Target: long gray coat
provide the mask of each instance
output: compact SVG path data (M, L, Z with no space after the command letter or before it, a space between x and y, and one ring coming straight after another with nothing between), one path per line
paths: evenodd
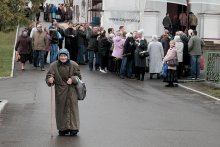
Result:
M149 72L152 73L160 73L162 69L162 63L163 65L162 61L164 56L164 51L161 43L157 41L154 41L150 42L148 46L148 50L150 58Z
M79 121L79 117L78 100L74 84L76 84L76 80L74 76L78 76L81 80L80 70L78 64L71 60L69 64L63 64L57 61L50 65L50 67L46 77L46 83L50 86L55 85L55 109L56 115L57 129L61 131L68 130L68 129L73 130L79 130L79 125L80 125ZM53 76L55 80L53 84L48 83L48 79L52 76ZM73 85L68 85L66 82L70 77L73 81Z

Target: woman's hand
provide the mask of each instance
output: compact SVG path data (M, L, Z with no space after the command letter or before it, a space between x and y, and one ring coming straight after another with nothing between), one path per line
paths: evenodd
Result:
M67 84L71 85L73 82L73 81L70 77L67 82Z
M55 83L54 82L54 77L50 77L49 79L48 77L48 82L51 84Z

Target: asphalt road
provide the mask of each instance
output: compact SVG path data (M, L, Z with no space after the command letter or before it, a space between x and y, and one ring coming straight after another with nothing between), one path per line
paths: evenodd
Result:
M194 93L185 90L181 88L166 88L161 80L149 80L147 74L144 82L126 79L124 80L120 79L115 75L110 73L104 74L97 71L90 72L87 66L82 66L81 71L88 90L88 94L85 100L80 102L80 114L81 128L78 137L59 137L55 126L52 139L51 137L50 120L50 88L46 86L44 79L47 71L32 70L30 65L24 73L17 68L15 68L15 78L0 80L0 99L5 99L9 101L8 105L0 116L0 147L95 147L220 147L220 126L220 103Z

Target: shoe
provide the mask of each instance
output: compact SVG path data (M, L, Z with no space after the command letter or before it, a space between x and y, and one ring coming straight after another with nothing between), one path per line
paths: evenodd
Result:
M135 79L135 77L131 76L126 77L129 79Z
M108 73L104 70L100 69L100 72L104 73Z
M33 70L36 70L38 68L35 66L33 66Z
M200 80L200 78L195 78L198 80Z
M79 63L79 65L86 65L86 63Z
M45 71L45 69L43 68L41 68L41 71Z
M69 131L68 130L60 131L59 129L58 134L59 132L59 136L64 136L69 134Z
M172 84L167 84L169 85L165 85L165 87L174 87L174 85Z
M125 77L121 75L119 76L121 79L125 79Z
M143 76L140 80L140 81L144 81L144 77Z
M93 69L91 68L88 70L93 71Z
M192 78L190 79L195 80L197 78Z
M77 136L77 135L79 131L77 130L70 130L70 136Z
M157 79L160 79L161 78L159 74L157 74Z

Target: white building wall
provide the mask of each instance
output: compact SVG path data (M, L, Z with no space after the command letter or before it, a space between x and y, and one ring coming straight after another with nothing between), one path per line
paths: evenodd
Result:
M158 35L158 36L162 35L164 31L164 26L163 28L162 21L163 19L166 14L167 7L167 3L161 2L145 1L144 10L145 11L142 11L140 15L141 15L141 19L140 28L143 28L145 31L145 36L147 37L151 37L153 35Z
M216 38L220 38L220 15L217 13L220 13L220 6L218 5L214 5L196 4L191 4L191 11L198 17L198 21L199 23L197 29L199 36L203 38L211 38L209 39Z

